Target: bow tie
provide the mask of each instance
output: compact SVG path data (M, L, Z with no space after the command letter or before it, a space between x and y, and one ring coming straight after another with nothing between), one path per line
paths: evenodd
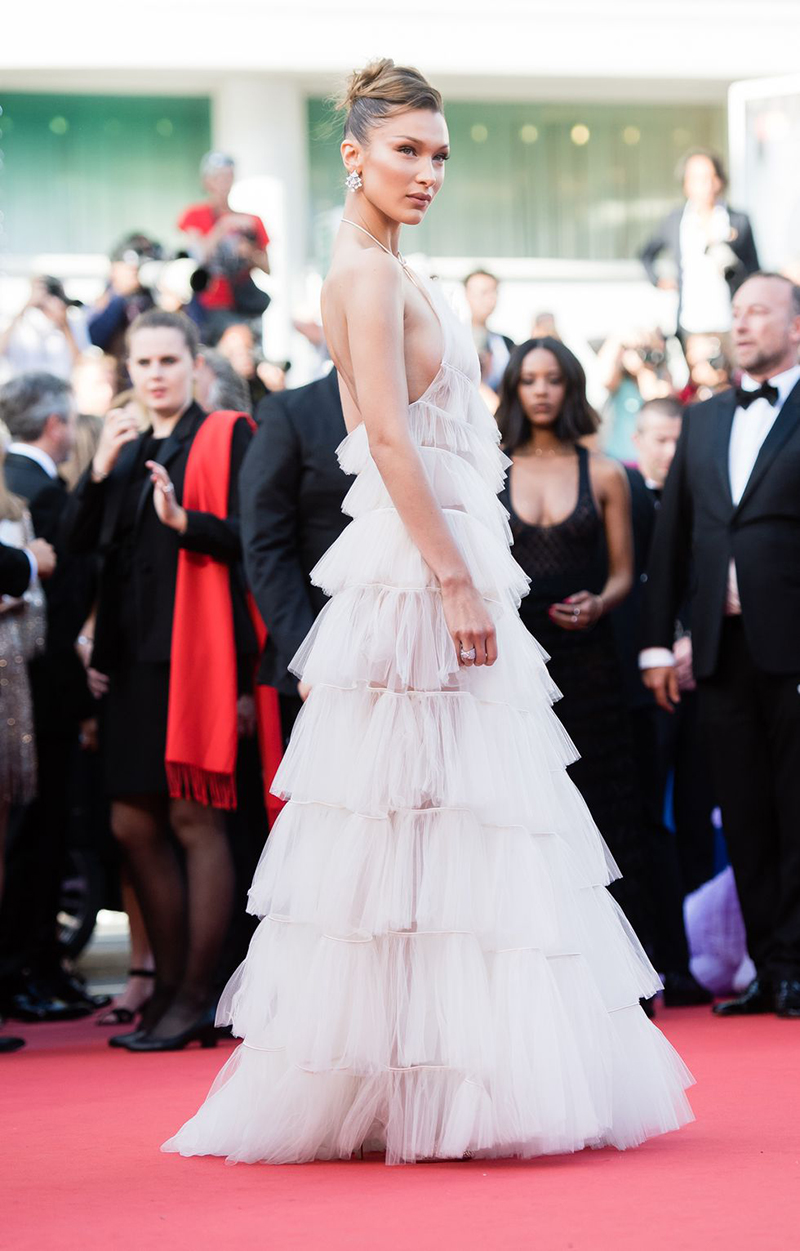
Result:
M736 392L737 406L747 409L754 401L761 398L766 399L771 406L776 406L779 396L778 388L768 382L763 382L760 388L753 390L747 390L741 387L736 387Z

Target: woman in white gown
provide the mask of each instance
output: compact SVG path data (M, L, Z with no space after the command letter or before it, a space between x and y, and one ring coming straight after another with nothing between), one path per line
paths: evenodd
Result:
M289 800L272 832L250 891L250 910L263 917L247 957L223 995L217 1019L242 1039L197 1114L163 1147L170 1152L223 1155L232 1161L294 1162L351 1156L358 1149L384 1151L387 1163L474 1156L532 1156L605 1145L628 1147L691 1120L686 1066L638 1006L660 983L607 887L617 869L565 767L576 755L550 705L558 697L539 649L517 617L528 580L510 555L507 517L497 498L506 465L494 422L479 395L479 369L472 341L436 290L407 268L397 249L401 225L420 223L443 180L449 141L440 96L417 72L383 60L352 76L344 101L348 197L322 304L326 338L340 375L348 435L339 449L341 468L356 477L343 507L354 518L311 575L332 597L291 666L308 696L273 788Z

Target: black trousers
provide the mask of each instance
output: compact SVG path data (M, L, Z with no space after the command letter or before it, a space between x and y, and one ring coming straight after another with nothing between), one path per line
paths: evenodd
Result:
M726 838L745 923L749 951L760 976L770 983L786 978L800 978L800 674L770 675L756 667L747 645L741 618L731 617L724 622L718 665L714 676L698 683L701 725L705 731Z
M660 794L662 809L669 775L673 770L673 809L676 845L683 893L687 894L695 890L714 875L715 861L715 832L712 821L712 814L717 802L712 783L705 738L699 726L697 691L686 691L681 693L681 701L672 714L655 707L655 724L660 771Z

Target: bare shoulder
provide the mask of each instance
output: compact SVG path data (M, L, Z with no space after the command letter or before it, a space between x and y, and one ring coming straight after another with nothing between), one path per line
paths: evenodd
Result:
M339 298L343 295L351 296L356 291L361 298L395 296L401 289L402 277L399 264L395 258L375 248L351 249L337 257L323 285L323 293L329 298Z
M602 453L596 452L589 452L589 469L593 487L598 492L606 495L624 493L628 491L628 481L624 466L619 461Z

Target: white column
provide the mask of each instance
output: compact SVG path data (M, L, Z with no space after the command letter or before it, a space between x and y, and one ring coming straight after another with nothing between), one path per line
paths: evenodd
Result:
M308 207L308 150L305 93L291 78L273 74L230 73L223 78L212 97L212 140L214 148L230 154L235 160L237 180L231 196L232 208L261 215L271 239L269 250L271 275L264 283L273 299L264 321L266 354L276 361L291 356L292 308L302 301L305 283Z

